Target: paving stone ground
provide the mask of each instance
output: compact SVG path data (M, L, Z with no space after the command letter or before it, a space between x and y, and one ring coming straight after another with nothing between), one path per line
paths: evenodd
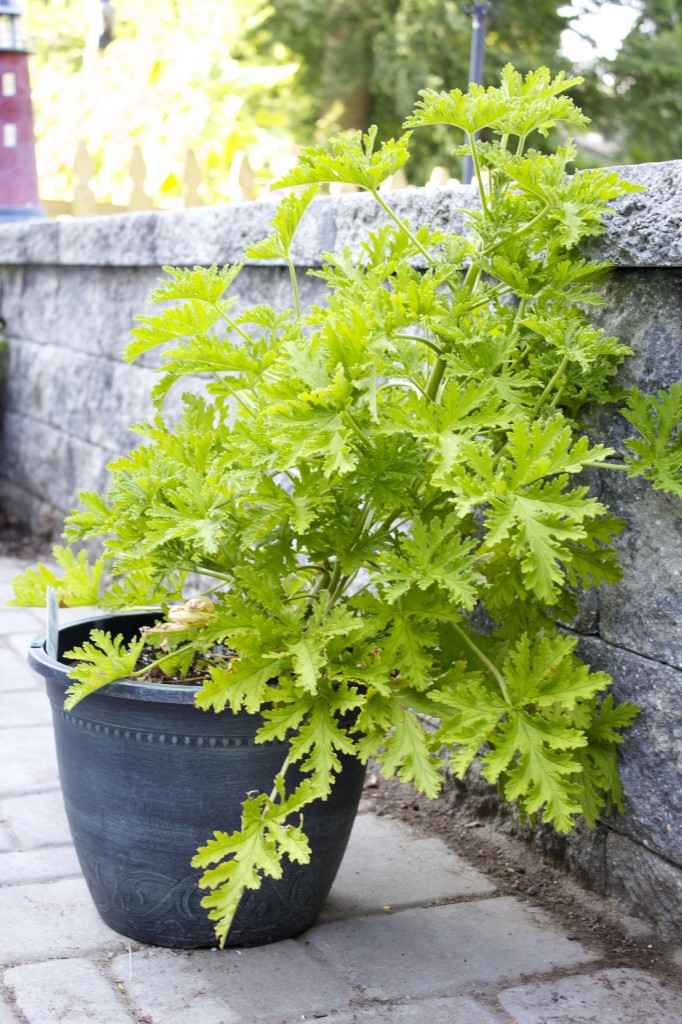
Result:
M32 637L42 629L43 614L34 610L0 608L0 903L0 1024L291 1024L304 1020L325 1020L335 1024L682 1024L682 954L671 950L671 958L680 965L680 987L643 970L613 968L597 949L568 937L556 922L521 898L500 897L489 880L435 838L423 838L403 824L367 813L358 816L345 861L317 925L296 939L254 949L177 951L145 946L112 932L99 918L80 875L61 802L51 728L41 682L27 668L24 654ZM6 581L22 567L16 559L0 559L0 594L6 594Z

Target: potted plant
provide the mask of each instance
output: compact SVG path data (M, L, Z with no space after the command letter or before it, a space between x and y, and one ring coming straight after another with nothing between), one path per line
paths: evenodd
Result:
M575 150L569 140L548 156L527 147L529 138L563 121L581 129L587 121L565 92L579 80L541 70L523 77L507 66L497 88L422 94L407 129L443 123L459 128L474 164L481 199L463 234L410 225L396 216L378 188L406 162L411 131L376 148L376 129L303 151L299 164L279 185L304 187L280 200L268 239L250 247L246 258L286 260L291 270L292 309L260 305L237 314L226 295L241 267L173 269L150 298L160 309L139 319L127 360L164 344L164 362L153 394L160 413L135 429L145 443L114 462L108 494L86 493L66 524L67 547L54 551L63 573L31 569L15 581L17 603L40 603L50 585L65 605L97 603L116 617L63 630L57 661L37 646L31 656L52 686L56 718L85 740L59 757L73 833L83 832L88 800L101 824L98 849L114 850L113 867L98 856L85 870L102 913L117 902L151 922L179 886L171 917L182 918L198 881L219 942L268 941L282 932L248 933L249 923L272 912L248 900L296 905L313 847L326 830L337 831L341 853L350 824L332 825L345 807L352 818L367 759L435 798L446 767L460 777L477 758L484 776L525 813L567 833L579 818L593 826L603 808L621 805L615 749L637 709L613 703L608 676L581 663L566 627L576 612L580 591L619 578L613 539L622 525L589 490L584 475L593 468L648 476L655 486L681 492L675 433L682 388L652 397L620 394L611 383L629 348L591 326L584 309L597 303L607 265L582 258L578 243L599 231L612 199L637 189L609 169L567 172ZM290 252L295 230L322 182L347 182L371 193L387 217L360 249L325 255L326 304L302 309ZM619 402L638 432L625 455L587 438L582 420L586 407ZM217 753L243 745L265 765L256 784L237 772L239 818L223 798L228 780ZM196 845L196 828L207 829L186 885L158 865L177 832ZM185 395L183 417L170 425L160 412L169 389L200 375L205 393ZM121 742L127 732L138 754L120 751L114 814L101 794L114 770L96 744ZM182 795L190 821L165 818L141 841L138 830ZM191 758L186 768L151 767L152 753L175 747ZM208 941L185 932L183 922L152 940L183 945ZM96 537L104 553L93 565L71 547ZM139 881L117 843L132 833ZM316 894L329 887L339 857L326 852L312 859L335 861ZM189 601L186 581L196 573L205 584ZM199 809L201 777L206 776L210 810ZM310 923L310 908L289 927L291 934ZM192 718L179 726L174 693ZM129 820L120 805L128 788L134 794ZM136 938L150 933L126 924Z

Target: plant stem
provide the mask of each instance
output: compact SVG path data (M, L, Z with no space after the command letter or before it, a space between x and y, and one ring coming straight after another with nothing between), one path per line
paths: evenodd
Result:
M365 529L371 524L372 510L371 502L367 499L361 511L352 536L350 540L348 551L351 551L355 548Z
M423 337L412 335L400 334L395 336L397 340L405 340L418 342L427 346L436 353L437 357L443 355L443 350L434 343Z
M485 188L482 178L480 161L474 137L469 134L469 146L476 175L484 218L488 218L490 213L486 197Z
M452 623L452 627L475 654L481 662L489 671L496 681L506 702L511 706L511 702L504 678L496 667L479 648L465 631L455 623Z
M318 594L324 589L328 588L331 578L328 569L320 567L318 576L308 594L308 608L311 609Z
M233 581L232 577L204 567L199 565L193 565L182 570L186 572L196 573L218 579L226 583L232 583Z
M289 253L287 253L287 262L290 274L293 295L297 318L301 319L301 308L296 274L293 262Z
M354 431L369 451L371 451L373 447L372 443L366 435L361 426L353 414L346 408L343 414L347 419Z
M287 755L280 769L276 778L284 777L290 765L290 755ZM276 802L278 795L277 785L275 780L270 796L270 800L273 804Z
M383 199L377 190L372 189L371 192L377 202L381 207L404 233L405 233L411 242L424 257L429 265L433 265L433 259L425 248L419 241L407 225L402 221L397 216L391 208Z
M462 285L463 289L467 289L472 293L476 291L481 277L481 269L479 265L473 262L469 267ZM483 255L486 255L485 250Z
M220 385L226 389L229 393L245 411L250 417L253 413L253 403L249 403L247 399L232 387L230 385L225 378L220 376L217 372L213 371L213 376Z
M432 368L424 390L426 397L435 402L437 398L438 393L446 367L446 361L441 357L439 357Z
M474 304L466 308L466 312L472 312L487 304L496 298L513 291L512 287L501 283L493 288L480 300Z
M563 357L557 369L540 396L533 410L533 415L537 415L547 397L551 392L563 373L569 361L569 355L567 352Z
M231 328L243 338L246 342L250 344L252 340L250 336L230 317L221 311L221 315Z
M342 595L352 576L344 576L337 560L327 587L330 596L325 607L325 615L329 613ZM351 552L356 548L364 533L371 525L373 512L371 502L367 500L362 509L347 548L347 553Z
M522 227L492 244L483 250L483 256L488 256L505 243L519 238L529 231L533 229L536 224L544 218L549 211L550 207L550 203L545 203L544 208Z

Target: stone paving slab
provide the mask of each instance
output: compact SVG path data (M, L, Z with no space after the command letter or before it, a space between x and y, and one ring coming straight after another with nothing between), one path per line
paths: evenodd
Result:
M0 798L13 795L38 791L54 786L58 773L52 726L39 726L9 728L0 730Z
M30 632L25 632L9 635L3 638L8 648L10 649L25 663L27 662L28 650L33 640L45 630L40 626ZM36 673L32 673L37 681L38 686L42 688L43 684L42 678Z
M494 887L482 874L448 849L441 840L434 838L420 838L405 824L365 813L356 819L348 849L328 901L323 910L319 920L325 922L368 913L382 913L385 906L397 908L475 895L487 895L494 891Z
M5 606L7 602L14 599L14 591L9 581L5 578L7 574L4 570L4 566L0 565L0 605ZM4 564L4 559L1 560Z
M112 976L121 984L139 1015L151 1021L171 1024L257 1024L269 1021L295 1021L321 1016L347 1007L354 994L351 985L307 954L303 945L291 940L267 946L238 950L180 952L163 950L151 950L118 957L113 964Z
M14 608L9 609L4 607L0 619L0 636L13 635L18 633L39 632L44 622L44 616L41 610L36 609Z
M579 975L541 983L508 989L498 996L501 1006L514 1017L515 1024L593 1024L597 1022L612 1024L679 1024L682 1020L682 990L676 991L663 987L658 979L639 970L623 969L610 969L587 976Z
M472 999L466 998L441 998L401 1004L376 1004L356 1009L330 1018L329 1024L507 1024L507 1020L495 1015Z
M8 886L0 890L0 963L9 964L78 956L102 950L119 950L127 947L128 941L107 927L99 917L83 880L79 878L40 884Z
M26 568L34 566L35 560L31 558L24 558L13 556L3 556L0 560L0 580L6 583L19 573L25 571Z
M36 725L52 725L52 715L49 701L45 694L39 691L23 692L13 690L4 693L1 703L2 711L0 715L0 730L9 727L19 727L24 726L28 729Z
M23 693L27 691L36 692L42 692L43 688L42 681L38 675L31 670L27 663L25 651L22 655L11 649L0 647L0 691L6 692L19 691ZM47 702L47 698L43 694L43 700Z
M13 1014L5 1001L0 996L0 1024L17 1024L17 1017Z
M0 882L4 885L28 884L36 882L47 882L60 878L77 876L81 874L80 866L73 846L50 847L28 851L14 851L0 853Z
M84 959L69 959L19 966L6 971L4 977L5 983L14 994L17 1006L29 1024L87 1024L97 1021L103 1024L135 1024L135 1019L125 1006L121 992L107 979L96 965Z
M0 854L13 851L14 845L11 835L4 824L0 821Z
M53 778L51 791L12 797L0 801L0 816L6 827L15 836L20 849L26 850L49 845L57 846L71 843L71 836L63 804L61 791L57 786L57 781Z
M460 904L425 908L316 926L306 933L306 938L324 960L363 988L369 998L390 1000L460 993L463 984L517 978L523 974L549 972L559 968L568 968L591 961L596 957L577 942L569 941L545 915L510 896Z

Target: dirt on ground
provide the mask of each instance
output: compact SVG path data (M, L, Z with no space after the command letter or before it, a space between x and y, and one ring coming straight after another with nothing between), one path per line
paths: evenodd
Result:
M0 511L0 557L11 557L21 559L25 559L29 562L43 560L49 556L53 545L47 537L34 535L21 526L13 517L8 517Z
M605 967L638 969L657 974L663 985L682 986L682 959L673 960L671 945L659 937L649 922L628 915L626 908L579 885L565 870L553 863L528 841L509 833L509 823L499 819L496 801L491 801L488 815L474 818L470 802L464 800L456 785L450 783L438 800L429 800L396 779L384 780L378 772L370 767L363 795L363 809L405 822L423 835L438 837L454 852L473 865L495 884L498 896L512 896L542 909L555 918L567 937L601 951Z

